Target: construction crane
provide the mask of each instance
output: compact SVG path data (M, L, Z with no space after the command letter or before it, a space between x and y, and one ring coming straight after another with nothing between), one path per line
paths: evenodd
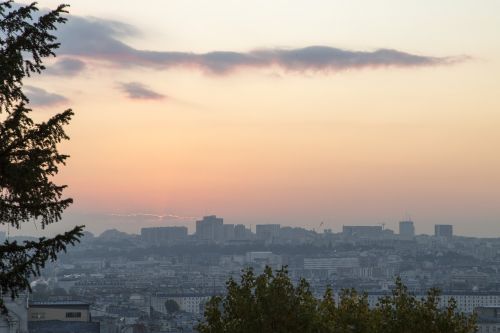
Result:
M321 222L318 227L318 231L319 233L321 228L324 224L324 222ZM314 228L313 231L315 231Z

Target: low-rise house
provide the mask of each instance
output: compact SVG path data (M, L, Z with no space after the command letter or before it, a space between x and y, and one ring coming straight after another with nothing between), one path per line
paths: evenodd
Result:
M90 307L88 303L77 301L53 301L51 302L30 302L28 310L28 328L30 333L64 333L68 332L79 333L99 333L100 329L99 323L91 322Z

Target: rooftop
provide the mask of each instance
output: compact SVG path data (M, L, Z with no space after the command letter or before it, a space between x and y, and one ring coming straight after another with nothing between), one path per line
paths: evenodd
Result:
M91 305L90 304L85 302L74 300L70 300L72 301L30 301L29 304L30 307L51 306L55 306L59 307L64 306L83 306L87 307Z

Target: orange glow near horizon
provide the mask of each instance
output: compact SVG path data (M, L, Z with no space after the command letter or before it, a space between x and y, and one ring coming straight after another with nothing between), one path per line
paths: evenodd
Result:
M455 223L459 232L483 235L493 226L495 234L500 233L497 223L500 215L500 156L496 151L500 138L500 105L498 79L500 72L500 45L492 45L493 34L488 31L478 40L481 29L475 25L471 31L459 30L464 39L462 45L452 31L470 7L462 1L442 34L436 32L439 17L430 16L422 34L414 30L424 19L396 19L403 32L399 32L374 17L335 38L320 29L339 29L338 23L330 24L325 13L320 22L312 22L313 14L297 27L284 17L285 28L297 29L297 40L293 43L293 32L271 24L266 14L251 11L240 25L234 22L235 28L250 35L251 45L238 44L232 31L218 40L212 35L189 48L181 35L169 35L171 45L158 45L154 36L129 37L131 45L147 49L198 52L223 49L219 46L228 41L225 50L247 50L284 45L304 46L306 27L311 27L308 36L321 36L325 40L312 40L305 45L324 44L357 48L379 30L382 42L373 41L364 47L399 48L411 53L441 56L471 55L469 59L449 66L368 68L335 72L315 71L293 72L274 67L241 69L224 75L210 74L197 69L182 67L161 70L133 67L122 69L93 62L88 63L89 69L76 78L42 76L33 80L33 84L67 95L76 114L68 130L72 139L61 146L72 157L62 169L58 179L69 186L67 193L76 199L72 212L123 213L144 212L160 214L169 213L192 216L217 213L231 222L252 224L269 222L314 227L321 221L336 231L344 224L395 222L406 214L412 214L421 230L429 232L434 223ZM166 97L160 100L135 100L127 98L116 86L123 82L140 82ZM178 33L188 28L175 20L156 25L136 16L134 24L143 23L146 31L172 28L178 22ZM482 11L469 20L484 24L483 31L500 25ZM255 36L247 23L261 16L266 27L255 27ZM91 2L84 5L74 4L75 14L91 12ZM90 220L91 230L102 231L106 227ZM58 108L36 111L42 119ZM355 12L356 8L343 4L342 10ZM218 31L228 27L222 22L213 28ZM413 5L416 14L425 12L419 5ZM187 4L171 4L182 12ZM112 18L126 18L128 9ZM447 8L436 4L436 14ZM111 9L106 6L99 9L103 15ZM186 40L195 40L192 34L186 34ZM140 226L126 226L136 232ZM271 36L276 43L269 46Z

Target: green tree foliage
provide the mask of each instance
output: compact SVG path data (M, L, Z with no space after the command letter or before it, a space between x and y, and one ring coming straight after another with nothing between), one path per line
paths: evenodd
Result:
M63 197L64 185L56 185L52 179L58 172L59 166L64 164L68 156L58 152L57 145L68 138L63 128L70 120L73 115L72 110L67 110L50 118L46 122L36 123L30 118L29 100L23 92L23 80L31 75L41 73L45 68L43 64L44 58L55 56L54 50L59 46L53 33L56 29L56 25L67 21L63 16L66 6L62 5L54 10L44 14L40 14L36 4L21 6L15 5L10 1L0 2L0 225L20 228L23 223L33 221L43 227L60 220L62 212L72 203L72 199ZM40 270L48 260L56 260L58 252L65 251L68 244L74 245L82 234L83 226L78 226L73 229L50 239L41 238L37 241L28 241L21 244L7 240L0 247L0 289L3 295L15 297L22 291L29 289L29 279L40 274ZM0 298L0 309L5 310L3 303Z
M391 296L383 297L374 309L369 307L366 294L359 294L354 290L343 290L336 301L332 290L328 287L322 299L315 299L306 280L302 279L295 286L291 281L285 268L274 272L270 268L266 268L263 274L256 276L251 269L244 270L239 284L231 278L227 283L227 294L223 296L215 296L208 303L205 312L205 320L197 326L200 333L286 333L422 333L469 333L476 332L475 318L457 312L456 304L452 301L446 308L438 308L439 294L437 290L430 290L425 299L418 299L409 292L399 279L396 280L396 286Z

